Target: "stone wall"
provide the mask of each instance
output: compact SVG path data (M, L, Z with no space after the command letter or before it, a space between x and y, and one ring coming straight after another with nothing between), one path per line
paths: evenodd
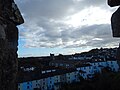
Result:
M111 20L111 24L113 37L120 38L120 7L112 14ZM116 6L120 6L120 1L120 0L107 0L109 6L113 7ZM119 43L119 47L117 51L117 55L116 55L119 62L120 63L120 45ZM119 64L119 65L120 65L120 64Z
M17 6L14 2L13 0L0 0L0 90L17 90L17 72L18 64L17 57L17 53L18 47L17 49L18 43L18 28L16 26L23 23L24 21Z

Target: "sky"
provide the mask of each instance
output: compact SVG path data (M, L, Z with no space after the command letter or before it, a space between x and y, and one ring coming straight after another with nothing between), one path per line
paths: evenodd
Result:
M100 47L107 48L111 48L118 47L118 43L120 42L120 38L113 38L112 36L112 32L110 23L111 23L110 19L112 14L118 7L109 7L106 0L91 0L93 1L87 0L15 0L15 1L19 8L24 18L25 22L25 23L19 26L18 25L19 31L19 37L18 56L21 57L27 57L34 56L32 57L39 56L49 56L51 52L52 53L56 55L61 54L65 54L63 55L70 54L79 53L85 51L87 51L94 48L102 48Z

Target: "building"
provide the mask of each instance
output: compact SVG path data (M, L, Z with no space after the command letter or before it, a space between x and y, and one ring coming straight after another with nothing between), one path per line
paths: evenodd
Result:
M57 69L52 70L54 69L49 70L47 69L42 71L42 73L40 77L37 78L39 79L33 80L29 80L24 82L23 80L23 82L19 82L18 86L18 90L38 90L36 89L45 90L59 90L62 84L64 83L68 83L77 82L78 78L77 77L77 70L73 69L67 69L63 68L65 69L61 68L63 69L59 68L55 68Z

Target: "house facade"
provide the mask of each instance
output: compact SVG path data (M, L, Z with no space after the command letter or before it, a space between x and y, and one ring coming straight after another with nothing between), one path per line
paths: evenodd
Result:
M76 82L80 82L80 76L81 76L85 79L92 79L92 77L93 77L95 73L101 73L102 69L106 67L108 67L112 70L110 71L118 72L119 70L119 66L117 62L117 60L108 60L94 59L96 60L86 61L82 62L84 63L77 64L77 65L76 67L74 63L73 62L74 66L73 68L65 68L67 67L62 68L57 66L59 68L51 68L42 70L41 73L40 77L38 79L34 80L25 81L18 83L18 90L59 90L63 84L68 83L68 84Z

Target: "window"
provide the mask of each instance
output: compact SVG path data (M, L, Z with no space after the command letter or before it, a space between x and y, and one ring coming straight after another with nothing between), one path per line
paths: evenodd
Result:
M45 85L45 82L43 82L43 85Z
M40 84L37 85L40 86Z
M67 82L70 83L70 81Z
M115 68L113 68L113 71L115 71Z
M44 86L41 88L44 90Z
M62 62L60 65L61 66L63 66Z
M66 64L66 67L69 67L69 64Z
M52 63L52 66L54 66L54 63Z
M27 86L27 89L29 89L29 86Z
M42 74L46 73L44 72L46 71L42 71Z

